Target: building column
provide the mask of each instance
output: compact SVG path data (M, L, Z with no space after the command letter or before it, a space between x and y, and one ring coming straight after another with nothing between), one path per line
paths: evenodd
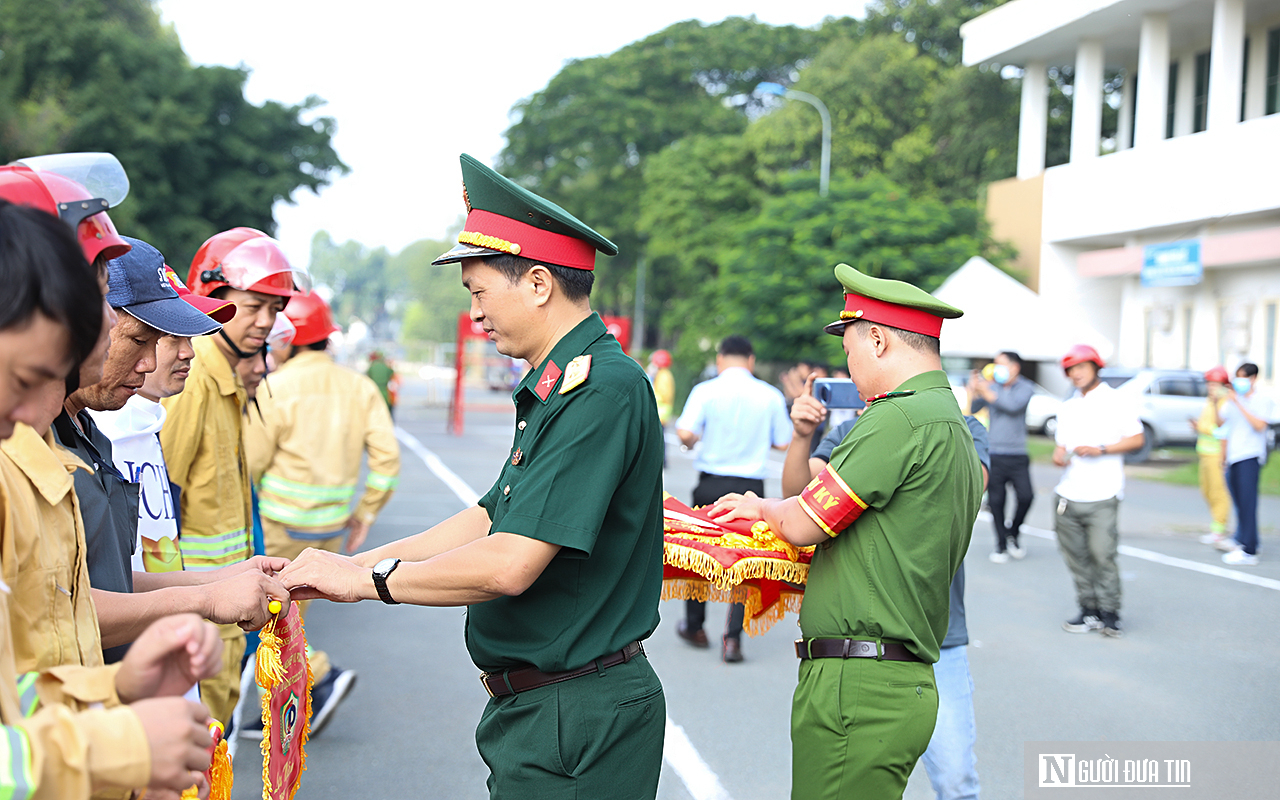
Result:
M1033 177L1044 171L1046 153L1048 104L1047 63L1033 61L1026 64L1022 81L1018 144L1017 177L1023 179Z
M1246 67L1248 77L1245 87L1245 119L1254 119L1265 115L1265 100L1268 34L1266 28L1258 28L1249 34L1249 55Z
M1139 60L1137 72L1142 79L1137 89L1134 147L1142 147L1164 140L1166 131L1169 68L1170 62L1169 23L1168 14L1147 14L1142 17L1139 47Z
M1183 54L1178 60L1177 83L1175 90L1175 99L1173 135L1178 136L1190 135L1193 131L1194 117L1195 68L1196 57L1195 52Z
M1078 45L1072 100L1072 120L1070 150L1070 161L1074 163L1097 157L1099 153L1101 133L1104 66L1104 52L1102 42L1095 40L1081 40Z
M1206 124L1208 131L1239 123L1240 118L1243 71L1243 52L1245 32L1244 21L1244 0L1215 0L1211 41L1208 101Z
M1121 86L1121 102L1118 111L1116 142L1116 151L1128 150L1133 144L1133 129L1135 96L1134 91L1135 71L1132 65L1126 65L1124 69L1123 82Z

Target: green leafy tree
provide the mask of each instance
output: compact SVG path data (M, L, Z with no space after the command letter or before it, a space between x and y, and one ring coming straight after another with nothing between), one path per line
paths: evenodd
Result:
M274 233L273 205L302 188L316 191L347 169L332 147L333 119L314 114L322 102L314 96L295 106L269 101L258 107L244 99L245 69L191 66L173 30L164 26L148 0L0 0L0 163L42 152L101 150L116 154L131 178L130 198L111 214L121 231L155 243L175 266L188 263L203 240L221 230L243 224Z
M906 281L931 292L960 264L976 253L1001 259L1000 248L989 236L976 204L915 197L879 174L859 179L833 177L828 197L818 196L812 176L800 175L782 179L776 194L766 199L758 215L741 222L732 248L725 251L725 263L718 277L702 285L694 301L701 313L690 313L687 334L680 339L679 354L686 359L700 358L702 342L713 342L731 333L747 335L755 344L762 361L793 361L824 352L830 362L840 359L838 341L824 338L820 327L838 315L840 290L832 271L837 263L847 263L869 275Z
M861 28L866 34L876 35L899 36L906 42L915 46L921 54L934 58L948 66L958 66L961 62L963 44L959 29L962 24L1008 1L1004 0L874 0L867 5L867 15Z
M759 102L750 92L759 81L789 81L800 64L816 52L822 33L792 26L773 27L749 18L731 18L711 26L694 20L678 23L607 56L571 61L541 90L512 109L516 121L507 132L508 144L501 157L500 171L566 208L619 244L622 253L597 274L596 303L605 309L628 311L632 300L633 266L641 251L636 204L642 189L644 160L684 137L697 134L716 136L741 133Z

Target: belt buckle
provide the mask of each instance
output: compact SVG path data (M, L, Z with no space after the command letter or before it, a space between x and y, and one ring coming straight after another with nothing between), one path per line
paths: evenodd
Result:
M492 698L496 697L487 680L491 677L491 673L487 672L481 672L480 679L489 697Z

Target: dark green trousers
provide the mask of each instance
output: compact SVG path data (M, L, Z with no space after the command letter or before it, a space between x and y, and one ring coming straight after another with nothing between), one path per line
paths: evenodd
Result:
M604 671L512 696L490 699L476 731L477 749L492 773L487 783L491 800L596 800L652 800L656 796L662 758L666 714L664 691L646 657L640 656Z
M931 665L925 663L828 658L802 661L792 710L792 800L887 800L901 798L915 764L928 746L935 724L938 703Z

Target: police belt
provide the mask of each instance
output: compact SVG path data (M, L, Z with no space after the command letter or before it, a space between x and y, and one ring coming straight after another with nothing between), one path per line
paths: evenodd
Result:
M803 660L821 658L867 658L880 660L914 662L924 662L901 643L845 639L796 639L795 644L797 657Z
M581 668L562 672L544 673L531 666L490 673L482 673L480 679L491 697L502 697L517 694L594 673L629 661L639 655L645 655L641 642L636 641L627 645L621 650L594 660Z

